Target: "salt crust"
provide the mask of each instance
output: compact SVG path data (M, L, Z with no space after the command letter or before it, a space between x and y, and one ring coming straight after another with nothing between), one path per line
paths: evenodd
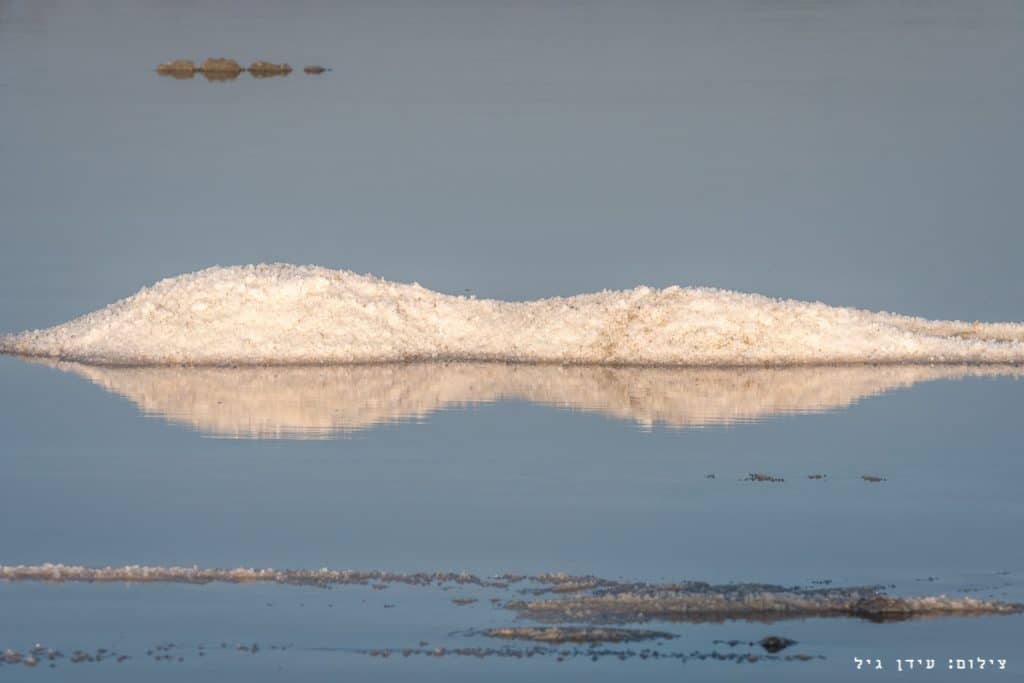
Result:
M213 268L161 281L130 297L59 326L0 337L0 352L111 365L233 365L336 364L422 360L446 360L618 365L794 365L864 363L1024 363L1024 324L939 321L704 288L639 288L525 302L508 302L442 294L419 286L318 267L276 264Z

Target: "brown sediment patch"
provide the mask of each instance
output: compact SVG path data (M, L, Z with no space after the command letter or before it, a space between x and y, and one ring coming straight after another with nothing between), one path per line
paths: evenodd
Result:
M210 72L212 73L203 72L202 74L205 79L210 82L224 82L237 80L239 74L221 73Z
M184 79L193 78L197 70L196 65L190 60L179 59L163 63L157 66L156 70L158 74L173 77L179 79Z
M220 58L207 58L200 66L198 70L209 80L230 80L236 78L243 70L240 64L234 59Z
M663 631L594 627L507 627L487 629L478 633L487 637L514 640L527 640L554 644L573 643L591 643L598 644L608 642L633 642L647 640L662 640L675 639L676 635Z
M251 63L248 68L249 73L255 77L260 78L275 76L282 76L287 75L292 72L292 67L286 63L275 63L262 60L258 60Z

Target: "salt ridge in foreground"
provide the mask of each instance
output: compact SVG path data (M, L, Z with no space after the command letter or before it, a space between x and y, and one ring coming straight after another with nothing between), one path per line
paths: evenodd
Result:
M541 596L554 594L559 597L505 601L503 607L526 619L543 622L570 623L635 623L657 620L699 623L727 619L768 621L812 617L851 617L882 621L962 615L1017 614L1024 610L1024 604L943 595L896 597L885 594L879 587L852 587L802 588L753 583L715 585L701 582L664 583L624 583L591 576L573 576L565 574L478 576L467 573L447 572L406 574L390 572L321 569L295 570L145 566L136 565L96 568L58 564L0 566L0 581L119 583L270 583L327 587L344 585L395 584L424 587L454 585L470 585L503 591L518 583L532 586L518 592Z
M1024 324L939 321L703 288L632 289L526 302L510 302L446 295L418 286L318 267L277 264L215 268L167 279L100 310L55 327L0 337L0 352L110 365L228 365L333 364L427 360L499 361L544 363L630 365L781 365L861 363L1024 363Z

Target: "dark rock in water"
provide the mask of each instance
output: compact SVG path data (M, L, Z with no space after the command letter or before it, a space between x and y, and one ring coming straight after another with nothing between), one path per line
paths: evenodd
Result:
M192 78L197 70L196 64L190 60L179 59L163 63L157 66L157 73L161 75L169 76L180 79Z
M308 74L315 74L313 75L321 74L329 70L329 69L319 65L308 65L304 67L303 71Z
M759 641L758 644L770 653L776 653L792 645L796 644L796 641L786 638L775 636L768 636Z
M906 601L883 595L878 595L873 597L860 600L852 606L851 612L856 616L879 623L903 621L913 617L913 611Z
M251 63L248 70L255 77L281 76L286 75L292 72L292 67L286 63L279 64L261 60L258 60Z
M229 80L237 77L243 69L238 62L232 59L220 58L207 58L198 69L209 79L212 80Z

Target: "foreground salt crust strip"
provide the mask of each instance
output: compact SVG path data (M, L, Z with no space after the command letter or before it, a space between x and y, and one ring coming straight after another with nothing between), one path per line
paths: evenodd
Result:
M101 364L293 364L381 362L445 359L583 364L726 365L956 362L989 363L1024 363L1024 325L1017 323L988 324L938 321L702 288L634 289L518 303L444 295L413 284L401 284L345 271L277 264L209 269L162 281L108 307L56 327L0 337L0 352Z
M556 623L635 623L651 621L702 622L736 619L767 621L809 617L852 617L881 622L959 615L1012 614L1024 611L1024 605L963 597L935 596L891 597L874 588L788 589L783 587L739 584L698 588L648 587L638 592L624 591L549 600L513 601L504 605L522 617L538 621Z
M754 583L715 585L699 582L661 584L625 583L592 577L557 574L481 577L467 573L446 572L405 574L381 571L319 570L232 569L187 567L138 566L94 568L56 564L0 566L0 581L129 583L251 583L260 582L323 587L397 583L416 586L470 585L505 590L518 583L527 586L519 592L536 595L557 594L557 598L505 601L504 607L537 622L624 623L654 620L700 622L728 619L773 620L810 617L854 617L881 621L958 615L1013 614L1024 611L1024 605L963 597L932 596L896 597L886 595L879 587L823 588L796 588Z
M590 412L632 421L645 428L660 425L682 428L760 420L778 414L819 412L848 406L863 398L927 381L968 377L1021 376L1024 367L1009 365L870 365L713 368L639 367L489 363L421 363L231 368L162 366L103 366L37 358L36 362L78 375L130 400L146 415L158 416L208 435L225 438L326 439L391 422L421 418L448 407L513 399Z

